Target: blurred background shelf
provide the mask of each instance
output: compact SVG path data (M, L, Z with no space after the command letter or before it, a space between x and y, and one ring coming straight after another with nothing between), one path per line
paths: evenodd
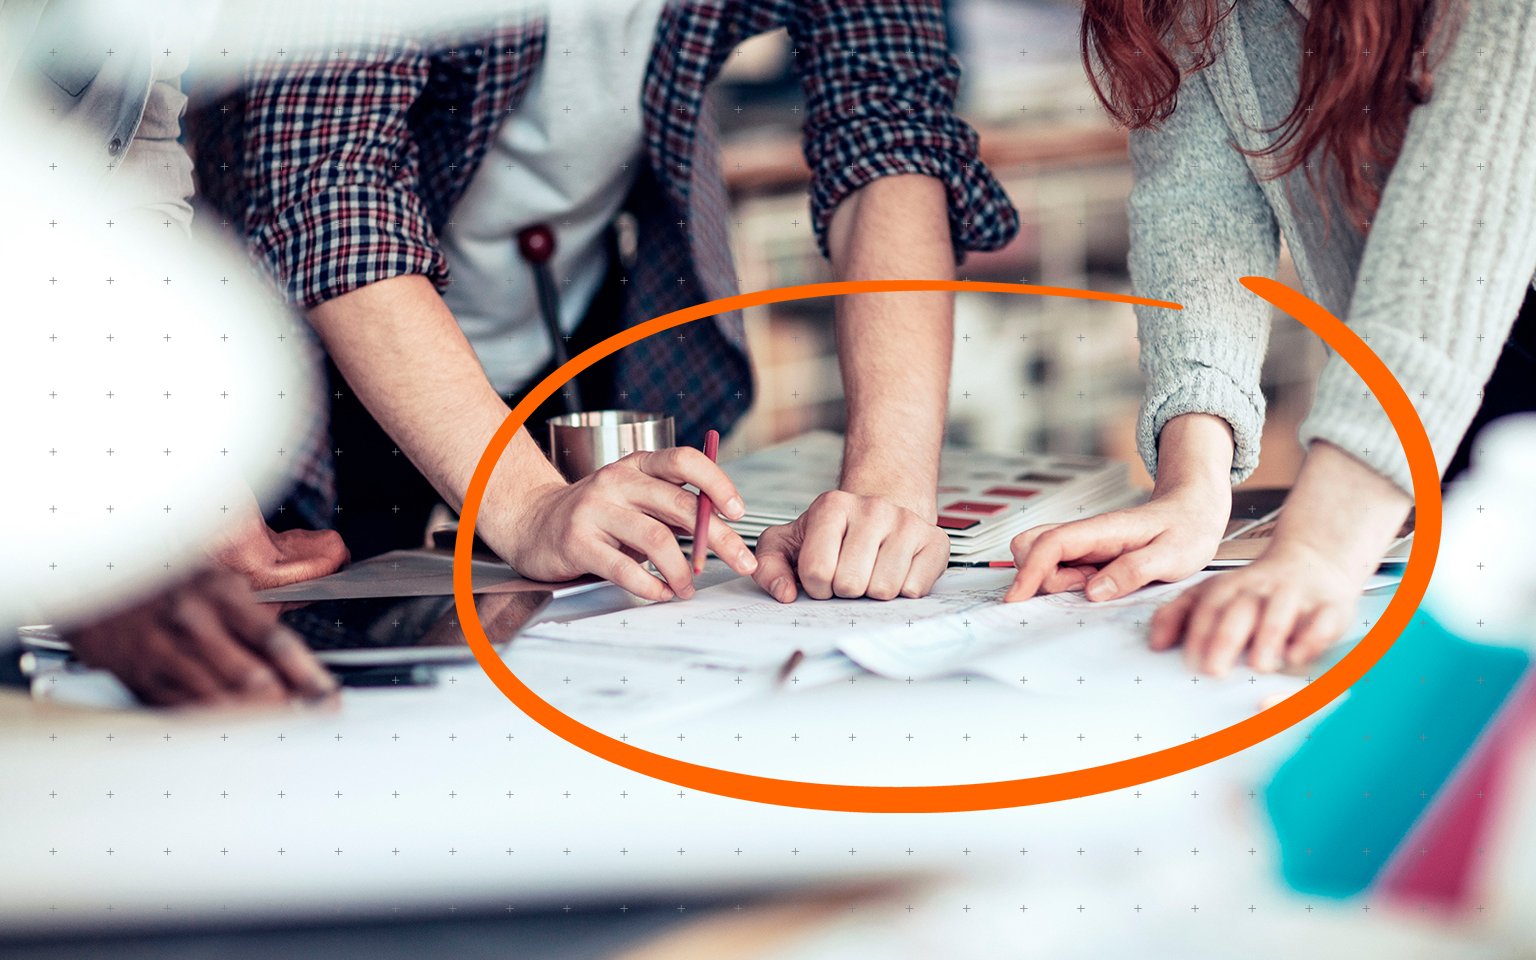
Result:
M1076 44L1075 3L951 0L949 14L957 51L968 67L960 101L961 114L980 132L982 157L1020 209L1020 235L1002 250L970 255L957 271L959 278L1129 292L1127 202L1131 181L1125 133L1106 118L1082 72ZM1134 315L1128 306L1042 297L968 293L957 297L955 361L949 421L950 440L997 450L1038 450L1109 455L1130 461L1139 483L1150 484L1134 449L1134 428L1141 387ZM733 201L733 243L741 289L752 290L833 279L813 240L806 195L808 172L801 149L802 96L792 75L789 40L779 32L751 40L732 60L714 101L723 133L723 165ZM757 404L727 440L727 451L747 451L813 428L842 429L844 416L830 300L754 308L745 315L758 381ZM1275 325L1263 382L1271 408L1261 465L1251 485L1285 485L1293 479L1302 452L1294 439L1323 355L1320 345L1298 325L1284 318Z

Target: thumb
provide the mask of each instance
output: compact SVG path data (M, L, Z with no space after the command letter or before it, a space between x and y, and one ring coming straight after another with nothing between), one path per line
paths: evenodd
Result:
M1112 600L1129 594L1154 581L1174 581L1182 579L1193 571L1185 569L1176 551L1167 546L1155 542L1145 547L1125 553L1088 578L1084 593L1090 601Z
M768 528L759 536L756 550L757 568L753 575L754 581L780 603L790 603L796 599L797 592L794 566L801 544L800 520L795 523Z
M271 534L279 556L276 561L257 570L246 571L253 587L257 589L288 584L325 576L335 572L349 560L349 553L339 534L331 530L312 531L302 530L292 530Z

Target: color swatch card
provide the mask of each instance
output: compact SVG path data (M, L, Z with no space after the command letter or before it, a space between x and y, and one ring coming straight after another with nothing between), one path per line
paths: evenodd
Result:
M951 537L951 557L963 560L1008 559L1007 544L1017 533L1039 524L1078 519L1120 506L1133 497L1125 463L1094 457L997 453L951 447L944 449L937 492L938 523ZM750 543L767 527L796 519L822 493L837 486L844 438L832 432L814 431L722 464L747 503L747 515L730 525Z

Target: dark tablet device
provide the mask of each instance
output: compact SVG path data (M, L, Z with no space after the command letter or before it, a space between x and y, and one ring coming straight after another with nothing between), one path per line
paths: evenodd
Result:
M330 666L342 668L473 660L473 654L461 628L453 596L427 596L326 600L286 606L279 619L299 634L320 660ZM500 651L543 610L553 596L548 590L477 594L475 600L479 619L492 643Z

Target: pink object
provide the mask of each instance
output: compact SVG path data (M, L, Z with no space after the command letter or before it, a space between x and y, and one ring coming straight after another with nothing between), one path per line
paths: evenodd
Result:
M698 501L698 508L692 548L692 563L695 575L703 573L707 551L707 540L710 516L713 508L710 498L701 491ZM711 429L707 431L703 451L711 462L717 462L719 435L717 430Z
M1425 816L1414 826L1383 873L1381 888L1393 900L1434 907L1454 913L1472 910L1483 849L1497 814L1507 806L1505 783L1513 753L1536 729L1536 682L1527 677L1511 695L1504 711L1497 717L1459 771L1443 787Z

